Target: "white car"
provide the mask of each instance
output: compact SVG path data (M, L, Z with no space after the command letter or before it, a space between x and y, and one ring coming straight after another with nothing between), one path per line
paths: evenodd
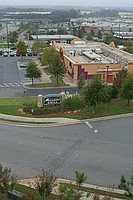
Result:
M11 58L12 57L16 56L15 55L15 54L12 50L10 53Z
M3 55L3 57L8 57L8 53L6 52L4 52Z

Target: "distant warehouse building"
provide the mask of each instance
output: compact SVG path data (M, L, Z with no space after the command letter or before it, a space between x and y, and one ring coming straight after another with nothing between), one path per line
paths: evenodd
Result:
M94 32L94 33L98 33L99 30L97 26L87 25L81 25L81 28L85 30L85 32L89 33Z
M118 39L124 40L128 40L131 39L132 41L133 37L133 32L116 32L114 33L114 37L116 37Z
M133 72L133 57L132 55L128 53L103 43L94 42L88 43L79 39L75 38L71 43L72 44L68 44L58 43L54 42L55 48L59 51L61 56L64 61L66 68L68 74L73 83L77 83L79 76L83 73L86 80L89 80L93 78L96 74L100 75L102 80L109 82L107 83L112 83L115 76L117 72L118 72L124 68L127 68L129 72Z
M32 35L31 38L32 36L33 40L42 40L50 43L50 42L54 41L58 43L58 42L61 43L59 42L64 43L70 43L73 39L77 38L75 36L71 35Z

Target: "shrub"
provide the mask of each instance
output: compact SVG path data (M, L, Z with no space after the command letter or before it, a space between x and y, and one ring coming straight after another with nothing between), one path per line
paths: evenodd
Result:
M35 107L32 108L33 110L32 114L35 115L48 114L58 112L61 110L60 106L55 106L57 107L45 107L41 108Z
M31 114L32 107L28 106L24 106L23 108L23 112L28 113L26 114Z
M112 98L117 98L118 94L118 87L117 89L116 85L112 85L111 88L111 94Z
M67 110L76 110L84 108L86 105L84 101L79 95L74 95L76 96L72 96L68 98L63 100L62 104L61 108L62 106L62 109Z
M34 104L25 104L24 108L23 106L23 111L28 114L38 115L49 114L59 112L63 112L67 110L78 110L84 108L86 105L84 101L79 95L74 95L76 96L72 96L64 100L63 100L62 104L58 106L54 106L39 108Z
M24 104L23 102L23 106L28 107L26 106L31 107L36 107L36 101L35 103L31 102L33 103L29 102L25 102Z

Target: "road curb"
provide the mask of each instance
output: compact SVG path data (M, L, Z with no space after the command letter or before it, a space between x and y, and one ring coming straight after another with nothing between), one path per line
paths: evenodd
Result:
M113 193L120 194L124 195L126 192L127 191L122 190L109 187L100 186L96 185L88 184L89 183L84 183L83 182L82 187L84 187L97 190L101 190L101 191ZM36 183L36 178L29 178L25 179L21 179L17 181L19 181L19 184L27 186L32 185L30 186L34 186L35 181ZM72 180L60 178L57 178L56 181L57 186L59 184L65 184L63 183L69 184L76 185L76 182Z
M126 114L117 115L102 117L90 119L81 120L66 118L33 118L27 118L23 116L15 116L3 114L0 114L0 121L4 124L9 124L13 125L14 124L20 126L40 127L58 126L70 125L84 123L88 121L89 122L94 122L117 119L129 117L133 117L133 113L130 113ZM34 124L31 123L31 125L30 122L34 122ZM25 123L25 122L29 122L29 123ZM39 122L40 122L40 124L38 124ZM41 124L41 123L45 123L43 124ZM12 121L14 120L15 122Z
M109 120L117 119L129 117L133 117L133 113L127 113L127 114L113 115L104 117L94 118L82 120L79 120L84 123L85 122L87 121L92 122L102 121Z
M73 88L77 88L77 86L66 86L54 87L50 87L36 88L29 87L28 88L27 83L23 83L23 88L28 89L33 89L31 90L40 89L56 89L54 88L60 89L58 88L66 89ZM44 82L37 82L41 84Z

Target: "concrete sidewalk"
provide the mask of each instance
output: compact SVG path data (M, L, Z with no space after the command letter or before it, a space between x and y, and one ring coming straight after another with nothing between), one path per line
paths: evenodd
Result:
M51 83L52 82L49 75L46 74L43 69L46 67L44 66L42 66L39 60L36 60L37 67L40 69L41 73L41 77L42 83Z
M47 75L43 69L47 67L48 66L42 66L40 62L38 61L40 60L36 60L37 67L40 69L41 73L41 78L43 83L51 83L52 82L50 78L50 75ZM69 74L65 74L64 79L63 77L63 81L67 84L72 87L76 87L77 85L73 83L72 82L68 75Z
M43 118L39 118L33 117L35 118L28 116L30 117L19 116L15 116L3 114L0 114L0 120L11 121L15 121L16 124L18 120L18 123L24 123L26 122L31 123L29 122L34 123L39 126L44 125L42 124L37 124L40 123L45 123L43 124L51 126L56 125L64 125L73 124L89 122L93 122L109 120L118 119L120 118L133 117L133 113L127 113L129 114L124 114L108 116L104 117L94 118L82 120L75 119L69 118L57 118L53 117ZM47 123L49 124L46 124Z
M3 114L0 114L0 119L6 120L20 122L30 122L34 123L32 122L37 123L54 123L59 125L70 124L80 123L80 120L65 118L33 118L29 117L15 116Z

